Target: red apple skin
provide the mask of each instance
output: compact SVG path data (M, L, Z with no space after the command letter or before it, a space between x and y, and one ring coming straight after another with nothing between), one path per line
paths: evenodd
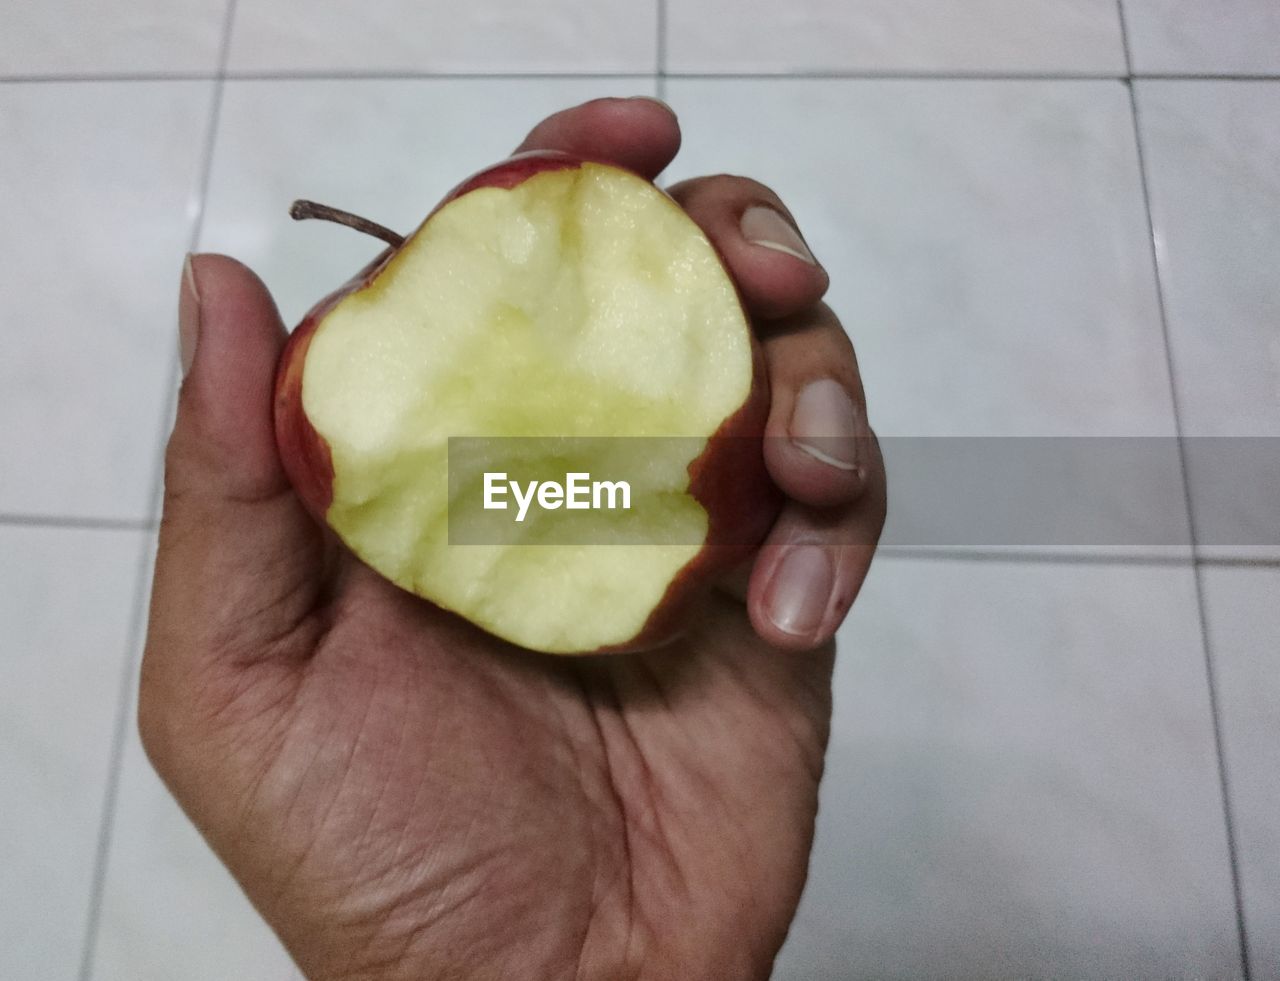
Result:
M330 447L309 422L302 405L302 379L307 350L318 326L326 315L347 295L369 284L397 250L387 249L349 281L315 305L289 337L280 357L275 380L274 415L276 439L283 467L296 493L307 510L322 524L327 524L326 516L332 502L334 474Z
M690 493L707 511L709 526L706 546L678 573L638 634L627 642L586 653L623 653L654 648L677 638L688 624L689 615L717 577L748 558L762 542L775 521L784 499L768 474L763 455L763 435L770 407L768 379L760 346L752 336L753 378L748 397L740 409L724 421L700 456L689 464ZM334 473L330 448L308 420L302 406L302 381L307 349L322 319L346 296L369 285L399 249L389 248L353 277L313 307L290 336L280 358L275 385L274 414L277 443L284 469L305 508L323 525L332 502ZM577 168L590 160L558 151L531 151L513 156L466 179L447 194L422 223L455 198L484 187L512 188L540 172Z
M753 381L747 400L739 410L724 421L708 443L706 450L689 464L690 493L706 510L709 525L706 545L676 576L638 634L626 643L600 649L597 653L627 653L655 648L675 640L689 627L697 605L722 574L750 558L774 525L784 498L769 476L763 454L763 435L771 404L767 373L759 344L752 335Z

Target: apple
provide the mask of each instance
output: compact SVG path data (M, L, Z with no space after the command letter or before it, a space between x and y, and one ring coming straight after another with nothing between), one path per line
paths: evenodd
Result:
M333 209L299 201L293 216L330 218L382 237L391 248L307 314L283 351L276 382L275 425L282 462L301 500L360 560L392 582L523 648L559 654L631 651L663 644L686 627L711 582L757 548L776 517L781 498L763 463L763 432L770 402L761 354L733 281L709 239L670 197L644 178L620 167L555 151L516 155L462 182L406 237ZM564 485L522 513L481 510L508 480L500 449L522 446L506 463L529 474L615 482L624 474L634 477L625 511L564 509ZM460 544L459 529L495 528L498 520L510 533ZM455 449L460 438L497 455L480 463Z

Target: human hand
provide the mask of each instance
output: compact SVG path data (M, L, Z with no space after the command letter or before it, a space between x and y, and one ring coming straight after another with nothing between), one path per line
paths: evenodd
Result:
M268 293L252 273L227 257L201 256L188 268L181 301L186 375L166 459L165 498L139 704L142 740L158 772L308 977L315 979L766 978L792 918L805 878L830 713L831 637L866 575L886 509L883 465L866 421L856 362L843 330L820 300L827 285L774 193L750 180L719 176L683 182L669 191L719 248L761 335L772 388L766 463L789 500L748 575L713 598L691 632L667 648L642 654L559 659L518 650L380 579L306 515L280 468L272 425L272 384L285 333ZM538 124L519 149L552 148L619 163L651 178L670 162L680 142L676 118L653 101L605 99L559 113Z

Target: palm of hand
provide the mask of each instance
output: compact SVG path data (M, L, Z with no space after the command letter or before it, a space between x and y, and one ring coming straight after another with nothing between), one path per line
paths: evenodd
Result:
M211 779L207 760L200 780L232 791L195 817L232 870L258 869L244 887L293 951L315 952L308 976L436 977L462 953L474 977L760 976L780 944L803 883L828 719L831 650L802 658L784 657L755 637L739 603L713 600L699 632L660 653L567 660L523 653L417 601L350 561L337 589L233 683L207 688L202 745L217 745L224 776Z

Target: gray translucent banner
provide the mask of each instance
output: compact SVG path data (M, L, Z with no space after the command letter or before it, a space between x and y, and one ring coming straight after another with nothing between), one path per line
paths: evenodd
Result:
M889 517L880 543L900 547L941 548L1145 548L1189 545L1193 521L1198 546L1280 548L1280 437L923 437L892 437L879 440L888 480ZM707 440L663 437L557 437L491 438L460 437L449 440L449 542L456 545L700 544L707 525L687 499L688 463L707 451ZM867 542L865 523L832 521L836 540L859 545ZM800 460L795 446L783 440L766 451L769 461ZM720 544L732 544L734 521L727 521ZM623 483L629 488L629 508L620 507ZM720 479L732 483L738 476L729 472Z

